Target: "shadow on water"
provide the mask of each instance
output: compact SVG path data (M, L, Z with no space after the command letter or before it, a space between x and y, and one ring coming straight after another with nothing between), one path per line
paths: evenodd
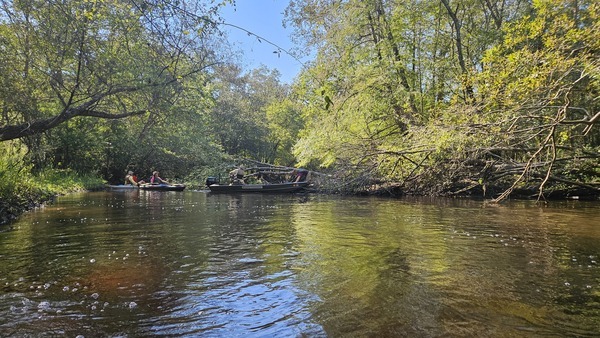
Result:
M62 197L47 208L24 215L11 230L0 234L0 336L284 336L394 336L427 337L438 336L471 337L594 336L598 334L600 292L598 204L567 202L540 207L526 200L493 207L481 201L425 198L396 200L296 194L282 195L252 194L231 195L196 192L125 191L88 193Z

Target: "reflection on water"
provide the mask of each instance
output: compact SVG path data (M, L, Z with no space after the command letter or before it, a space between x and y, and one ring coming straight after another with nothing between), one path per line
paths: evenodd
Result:
M344 337L387 336L427 337L438 336L467 337L597 336L600 332L600 229L597 203L567 202L540 208L531 202L514 202L496 207L469 200L429 199L397 200L308 195L234 195L185 192L126 191L89 193L62 197L55 204L24 216L8 230L0 231L0 336L170 336Z

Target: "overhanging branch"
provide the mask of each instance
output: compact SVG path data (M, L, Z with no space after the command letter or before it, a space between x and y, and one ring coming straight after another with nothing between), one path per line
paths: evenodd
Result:
M95 111L91 110L90 111L86 111L79 114L79 116L98 117L98 118L107 119L120 119L133 116L139 115L143 115L149 111L145 110L142 110L124 113L118 114L113 114L99 111Z

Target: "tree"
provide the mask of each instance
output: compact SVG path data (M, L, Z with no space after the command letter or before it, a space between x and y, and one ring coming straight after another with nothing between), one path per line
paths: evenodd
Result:
M303 73L294 89L302 108L305 124L294 152L302 163L313 163L345 170L351 180L368 187L374 182L400 186L404 189L422 193L447 194L476 190L485 194L487 186L493 185L502 190L489 191L500 200L517 189L528 194L537 185L540 197L551 182L554 189L581 187L591 190L598 190L592 182L598 177L597 160L597 132L593 127L599 119L596 95L598 91L598 5L590 1L536 1L532 3L516 0L442 0L438 2L378 0L362 1L313 1L291 2L287 15L307 45L317 50L317 58Z
M265 162L286 166L292 166L296 163L296 159L293 153L293 147L299 139L299 132L304 128L304 120L302 116L301 111L297 105L290 99L285 99L282 101L276 101L271 103L266 109L266 118L268 122L269 136L268 143L271 147L270 152Z
M0 122L0 141L8 140L40 134L76 117L92 117L104 119L116 119L149 113L162 101L166 100L179 90L182 81L190 75L203 71L213 63L214 50L209 45L214 26L209 18L222 3L207 8L196 2L184 2L174 3L160 0L140 2L122 0L70 1L15 1L3 0L0 9L0 39L5 47L0 50L0 74L3 82L0 91L0 103L2 111Z
M273 142L279 142L270 138L270 122L274 117L269 117L267 111L269 105L282 101L287 93L287 88L279 82L279 73L263 67L257 69L248 74L243 74L240 68L234 65L225 65L220 67L213 82L215 86L215 104L211 114L211 129L227 154L238 156L247 157L266 162L275 160L273 151L275 147Z
M594 126L600 118L600 107L594 93L600 92L598 51L600 47L600 5L587 1L537 1L531 16L508 25L503 43L490 50L486 58L487 67L480 77L481 89L486 98L486 111L498 129L496 141L488 152L496 159L498 169L492 174L498 176L512 174L515 180L496 200L501 200L507 197L516 189L528 184L536 185L540 199L544 195L544 190L549 184L582 187L591 191L600 191L600 187L594 182L600 174L597 151L600 144L600 133Z

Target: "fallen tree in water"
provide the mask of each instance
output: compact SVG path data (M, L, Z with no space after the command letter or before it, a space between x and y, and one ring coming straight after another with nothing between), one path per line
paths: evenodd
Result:
M316 80L300 82L297 90L305 107L306 127L299 133L301 140L294 146L294 153L301 162L336 169L343 183L338 185L340 190L451 196L467 195L482 196L497 202L513 197L531 197L541 199L563 196L597 196L600 180L599 80L600 8L587 2L557 1L536 1L509 9L515 16L497 17L496 25L489 27L488 12L485 6L479 8L481 16L477 16L477 6L465 17L452 5L434 14L444 16L439 22L453 23L449 26L430 26L424 31L414 32L403 25L387 26L387 22L401 23L407 13L390 4L388 12L368 6L356 7L356 12L373 19L360 31L353 16L341 16L318 42L320 57L308 68ZM431 37L421 32L437 32L449 44L427 44ZM405 36L420 36L425 45L413 45L405 40ZM471 30L457 23L468 21L484 30ZM320 15L313 23L318 28L323 20ZM312 17L306 14L303 23Z
M546 107L538 108L540 114L515 117L494 123L453 125L442 118L434 124L414 128L405 134L406 143L383 150L376 149L372 142L361 144L350 154L363 153L359 158L348 158L336 165L333 183L329 183L327 190L343 193L360 193L396 195L406 194L440 196L476 196L499 202L511 197L544 199L549 198L576 198L597 199L600 195L600 131L592 128L598 119L599 114L576 120L567 120L566 107Z
M317 170L309 171L313 190L324 193L393 196L412 195L486 198L498 203L509 198L560 199L569 198L594 200L600 198L600 152L559 145L548 141L537 148L496 147L474 148L463 152L428 148L412 149L394 152L390 151L366 154L359 161L360 165L341 165L321 171ZM240 161L250 170L282 174L289 173L294 167L280 166L245 159ZM394 164L391 176L389 162Z
M543 199L550 198L574 198L597 199L600 195L600 152L596 150L557 145L555 136L551 134L537 148L513 147L483 147L460 151L453 149L434 149L387 152L365 155L359 163L370 163L371 165L348 166L338 170L337 191L344 193L361 193L395 195L409 194L414 195L447 196L472 196L490 199L498 203L510 197Z

